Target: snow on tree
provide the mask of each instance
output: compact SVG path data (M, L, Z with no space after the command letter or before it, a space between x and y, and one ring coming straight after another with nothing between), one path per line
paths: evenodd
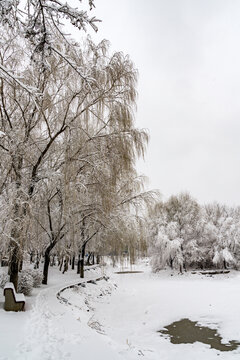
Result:
M224 264L224 268L226 269L227 268L226 264L234 264L235 262L235 261L232 255L229 251L228 248L225 248L221 250L220 251L216 250L213 258L213 264L222 266L220 265Z
M33 101L31 95L19 84L2 78L0 95L1 107L1 125L0 130L6 135L0 138L1 178L0 189L5 201L5 212L2 222L6 228L1 237L5 243L9 241L11 281L17 286L19 263L23 257L23 253L29 247L33 248L35 241L44 250L48 268L50 252L61 240L65 245L65 250L74 246L80 254L85 245L103 228L109 226L108 219L112 213L117 213L117 208L126 208L128 203L138 205L141 199L151 198L151 194L140 194L135 192L137 181L132 181L135 174L135 161L137 157L143 155L148 137L145 131L135 128L133 112L135 105L137 72L129 58L121 53L108 54L109 43L104 40L96 46L89 37L81 46L75 43L68 46L55 34L55 48L67 47L63 50L68 53L68 63L62 57L48 56L48 69L39 74L37 63L28 63L29 43L18 42L14 34L9 30L4 35L6 40L5 45L0 49L3 61L14 64L15 71L20 79L24 78L28 86L41 89L41 96ZM70 60L91 78L91 86L86 85L85 81L70 64ZM129 178L128 186L121 186ZM76 238L80 239L78 244Z
M65 34L64 27L62 23L63 19L79 30L86 30L88 26L97 31L97 24L100 20L90 16L87 11L81 10L76 7L72 7L68 1L63 3L59 0L44 0L38 1L24 0L20 2L15 0L0 0L0 23L6 28L11 29L16 35L24 40L27 39L30 46L29 59L37 64L39 71L44 72L49 66L49 57L53 55L64 59L75 71L79 75L86 81L89 82L88 74L83 72L80 67L76 66L69 56L66 50L66 45L71 43L69 37ZM30 86L25 79L19 80L14 67L10 66L1 62L0 69L1 76L6 80L15 82L28 92L36 96L41 89ZM63 44L64 42L64 47L59 47L55 45L55 36L56 32L61 38ZM89 0L89 10L95 7L93 0Z
M180 269L185 268L210 268L214 267L226 268L229 266L239 268L240 241L239 208L231 208L215 203L201 206L187 194L181 194L172 197L164 203L159 203L155 206L150 214L151 220L149 220L150 239L149 241L152 260L153 271L157 271L167 266Z
M222 266L226 269L228 265L232 266L237 264L239 249L240 230L239 223L239 219L235 209L228 208L228 207L214 203L208 205L204 207L204 215L207 226L208 238L211 242L211 246L212 260L214 265Z
M170 197L167 202L158 204L153 211L157 232L157 240L153 245L154 263L156 268L156 262L160 261L158 267L163 267L167 264L172 268L177 268L181 271L192 263L197 259L199 234L198 230L201 217L201 209L197 202L187 193L183 193L179 195ZM162 238L161 234L163 234L163 245L158 245ZM159 258L159 253L161 254Z

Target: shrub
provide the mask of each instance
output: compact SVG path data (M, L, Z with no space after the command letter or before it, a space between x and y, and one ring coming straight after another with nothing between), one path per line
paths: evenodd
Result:
M33 280L33 287L39 287L42 283L43 275L41 270L35 269L28 269L30 270L25 270L32 276Z
M33 287L34 281L32 276L29 272L28 270L23 270L20 274L19 272L18 285L18 292L22 293L25 295L30 295Z
M19 273L18 282L18 292L22 293L26 295L30 295L33 287L38 287L42 284L42 280L43 276L41 271L36 269L27 269ZM0 288L4 288L5 284L10 281L9 280L9 275L6 273L1 273L0 276Z
M9 283L9 275L6 273L1 273L0 276L0 287L3 288L4 288L5 285L8 281Z

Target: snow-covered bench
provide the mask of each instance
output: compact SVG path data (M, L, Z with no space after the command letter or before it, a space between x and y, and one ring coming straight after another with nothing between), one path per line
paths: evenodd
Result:
M4 291L5 300L4 309L7 311L22 311L24 310L25 302L25 298L24 294L17 294L15 290L13 283L9 282L5 284Z

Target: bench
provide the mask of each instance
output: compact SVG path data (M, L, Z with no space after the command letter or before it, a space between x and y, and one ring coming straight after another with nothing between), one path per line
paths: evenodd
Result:
M25 302L25 298L24 294L17 294L14 287L13 283L9 282L5 284L4 291L5 300L4 309L7 311L24 311Z

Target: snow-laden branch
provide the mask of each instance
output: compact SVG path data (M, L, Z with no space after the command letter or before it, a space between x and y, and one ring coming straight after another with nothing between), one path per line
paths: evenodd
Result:
M96 25L96 23L102 21L94 17L89 17L87 11L82 11L72 7L66 2L63 4L61 1L57 0L50 0L43 3L43 7L45 8L48 13L55 13L56 17L61 15L70 20L71 24L81 30L87 31L86 30L86 25L90 25L93 29L94 31L98 31L98 29Z
M67 37L63 31L64 27L60 21L63 17L79 30L86 30L89 25L94 31L98 30L96 23L101 21L95 17L89 16L87 11L79 10L81 9L71 7L68 2L64 3L58 0L44 0L34 1L24 0L20 2L16 0L0 0L0 21L4 26L8 25L9 29L20 36L25 41L27 40L31 45L31 50L30 59L38 65L40 73L49 68L48 59L53 52L66 61L80 76L83 80L90 84L92 79L82 73L79 68L68 59L67 55L56 49L53 45L55 42L56 30L61 34L65 43L69 44ZM19 80L10 69L7 69L4 65L0 65L0 75L6 80L10 80L15 82L31 95L37 96L39 91L26 85L23 81ZM94 0L88 0L90 11L94 6Z
M0 75L7 80L8 80L12 81L16 83L22 88L26 91L32 96L36 97L42 95L40 94L38 89L34 87L28 86L25 84L20 80L18 78L15 74L14 76L14 71L10 69L8 69L1 64L0 65Z
M92 78L88 77L88 76L83 74L80 70L72 61L68 59L67 55L61 52L55 48L53 47L51 47L52 51L53 51L68 63L71 67L72 68L76 71L79 76L90 85L90 82L96 81Z

